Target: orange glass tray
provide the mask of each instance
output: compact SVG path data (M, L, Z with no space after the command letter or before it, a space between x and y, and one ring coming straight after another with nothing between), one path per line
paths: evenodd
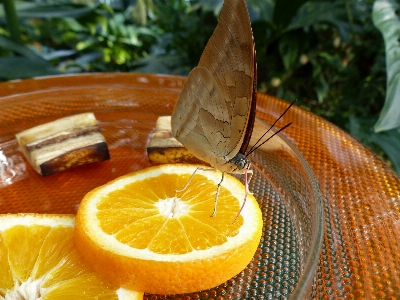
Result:
M2 169L3 178L9 179L0 183L0 213L41 212L74 213L83 195L91 189L116 177L150 165L145 150L146 141L158 116L170 114L185 79L181 77L137 74L110 74L106 73L52 77L0 83L0 162L4 165L12 163L15 174L6 174L7 169ZM319 299L400 299L400 179L377 157L352 137L329 122L298 107L292 107L280 126L289 120L294 123L284 133L307 160L315 175L324 199L325 232L317 270L312 274L314 283L308 298ZM15 133L60 117L83 111L93 111L100 122L100 127L108 142L112 160L83 166L47 177L36 174L18 153L17 145L14 137ZM256 117L271 124L287 106L286 102L270 96L259 94ZM252 290L265 288L264 299L273 299L274 295L268 291L268 281L273 270L260 271L256 286L244 282L241 286L246 299L252 299ZM234 285L229 281L225 287L193 296L185 296L180 299L225 299L226 291ZM263 240L264 245L280 239L274 237L274 227L271 223L271 234ZM245 272L238 277L243 283L250 274ZM147 295L145 299L176 299ZM262 266L253 265L253 270ZM275 271L273 279L279 277Z

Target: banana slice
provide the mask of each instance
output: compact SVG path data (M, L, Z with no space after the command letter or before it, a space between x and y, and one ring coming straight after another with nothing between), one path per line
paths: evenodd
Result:
M150 161L163 164L168 163L182 163L203 164L207 164L197 158L190 152L179 142L172 136L171 127L171 116L162 116L157 119L155 131L151 134L149 142L147 146L147 150L148 156Z
M31 128L15 135L21 149L27 159L33 168L40 174L44 176L50 175L79 165L106 160L110 158L106 141L97 125L96 119L93 113L84 113L76 115L70 116Z

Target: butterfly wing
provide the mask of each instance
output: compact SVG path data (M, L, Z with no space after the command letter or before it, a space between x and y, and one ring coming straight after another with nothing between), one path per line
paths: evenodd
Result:
M213 167L222 170L223 166L239 152L243 143L246 133L251 115L253 86L255 75L255 66L254 43L247 8L244 0L226 0L222 10L218 24L213 34L205 47L198 66L192 70L179 97L172 116L172 132L175 138L179 141L190 151L199 158L210 163Z
M244 138L239 152L246 155L248 154L248 147L252 136L255 119L256 113L257 88L257 66L256 59L254 59L254 72L253 85L252 98L250 112L248 119L248 121ZM256 53L254 48L254 58L256 57Z
M219 154L231 160L239 151L246 136L246 130L249 124L252 104L253 85L256 77L255 60L255 50L254 43L250 21L245 1L241 0L226 0L223 7L218 24L213 34L208 42L199 62L198 66L207 68L213 76L221 90L223 97L219 102L224 102L230 118L229 125L231 129L230 141L229 145ZM254 123L254 117L250 126L251 128Z
M228 112L224 103L218 103L223 96L215 80L211 74L207 69L200 67L196 67L191 71L179 97L179 99L175 106L171 121L173 135L178 140L190 151L199 158L212 164L210 160L214 153L220 151L229 143L230 129Z

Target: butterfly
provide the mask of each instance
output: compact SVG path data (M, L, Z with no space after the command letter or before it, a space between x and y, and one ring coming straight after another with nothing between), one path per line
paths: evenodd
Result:
M212 216L215 215L219 191L225 173L244 174L245 178L245 197L241 210L244 205L248 190L247 173L252 174L251 163L247 157L250 153L246 153L251 137L255 119L257 91L257 71L255 45L249 16L245 0L225 0L218 23L203 52L197 67L190 72L177 101L171 119L172 135L196 157L208 163L213 168L222 172L222 177L217 189L215 204Z

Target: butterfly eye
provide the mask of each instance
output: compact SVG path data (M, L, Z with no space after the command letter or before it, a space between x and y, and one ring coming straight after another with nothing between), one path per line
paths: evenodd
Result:
M239 169L243 169L244 168L246 164L244 160L240 160L237 165L238 165Z
M230 160L230 162L236 165L239 171L245 168L249 168L250 166L250 162L242 153L238 153L237 155Z

